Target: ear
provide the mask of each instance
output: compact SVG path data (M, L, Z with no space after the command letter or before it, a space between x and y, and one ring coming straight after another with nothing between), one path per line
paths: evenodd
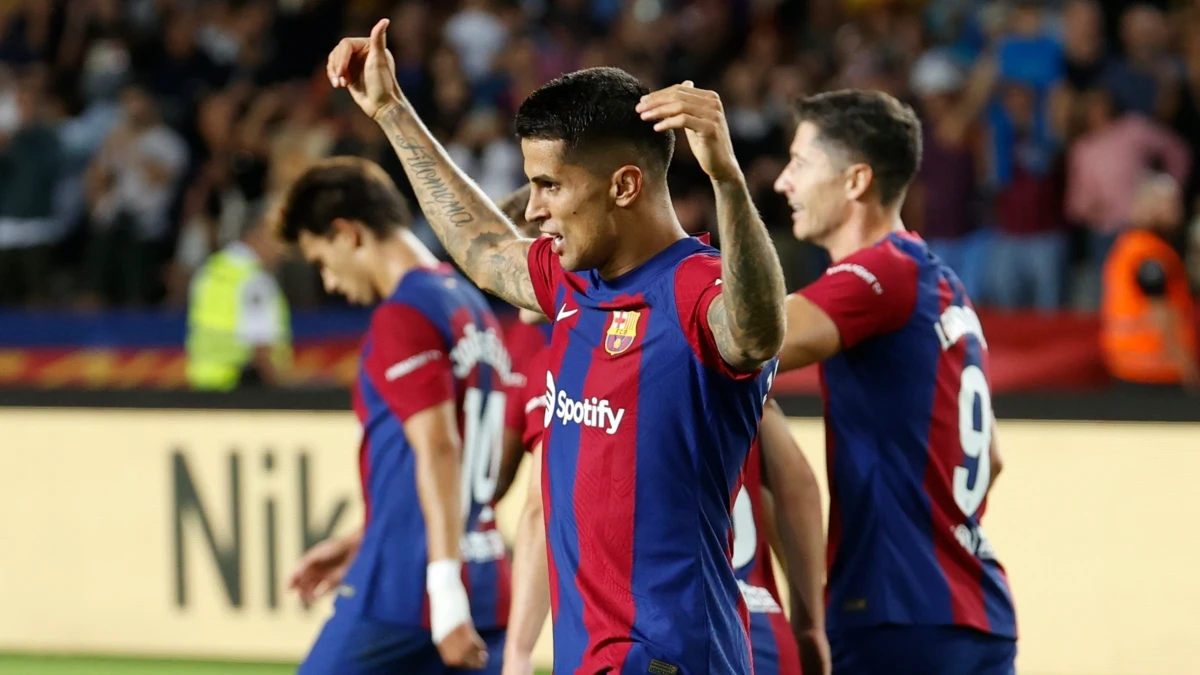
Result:
M342 218L336 218L331 221L330 239L335 240L345 240L355 248L361 245L365 233L362 225L358 222Z
M629 207L640 194L642 190L644 175L639 167L632 165L625 165L616 170L612 175L610 194L617 206L624 208Z
M870 190L873 182L873 170L868 164L859 163L849 166L845 173L845 187L847 199L851 201L861 201Z

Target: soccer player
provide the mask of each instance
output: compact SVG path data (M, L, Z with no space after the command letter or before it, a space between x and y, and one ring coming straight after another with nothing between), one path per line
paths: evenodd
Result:
M513 304L554 318L543 442L543 478L557 673L747 673L751 670L742 602L727 556L731 501L760 416L784 330L785 292L780 264L737 164L719 98L686 82L652 94L623 70L600 68L571 73L541 87L521 105L516 122L532 191L525 215L546 237L526 239L452 162L415 114L395 81L394 64L385 46L386 19L366 38L345 38L330 55L327 75L384 129L402 161L430 223L447 249L478 285ZM695 157L713 181L724 256L683 232L672 208L666 177L677 129L686 129Z
M505 383L512 367L497 324L482 294L446 265L441 264L409 229L411 218L404 200L381 168L362 159L337 158L313 165L290 188L279 217L279 234L319 268L326 288L360 304L378 303L364 341L354 407L364 430L359 459L366 515L364 527L349 536L320 543L305 554L290 583L306 602L336 588L335 613L324 627L299 671L300 675L440 674L458 672L457 667L499 672L509 600L509 562L490 507L495 493L505 409Z
M840 90L797 102L798 127L790 148L790 161L774 185L792 206L794 234L827 248L834 262L819 280L788 299L787 335L780 357L782 370L820 362L825 405L828 470L831 498L828 551L827 627L836 675L880 674L897 675L1005 675L1013 673L1017 637L1014 607L1005 575L981 526L988 491L1000 469L992 413L987 345L978 318L956 275L901 223L899 209L921 157L920 125L912 110L884 93Z
M731 561L750 612L750 635L755 675L828 675L830 666L829 646L825 635L823 603L825 539L821 521L821 501L815 475L792 435L779 405L772 400L766 405L757 438L751 449L743 476L744 483L733 506L733 543ZM791 629L784 613L772 563L772 548L782 561L790 593Z

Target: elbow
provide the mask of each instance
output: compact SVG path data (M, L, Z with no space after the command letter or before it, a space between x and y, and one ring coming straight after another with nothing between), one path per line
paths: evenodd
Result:
M786 335L786 320L781 312L779 317L774 321L769 323L755 335L745 341L745 347L744 352L748 360L761 364L778 355L783 347Z

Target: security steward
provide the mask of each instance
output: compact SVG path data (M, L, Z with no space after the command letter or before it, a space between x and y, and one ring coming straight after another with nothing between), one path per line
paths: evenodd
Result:
M279 387L287 380L292 362L290 314L287 302L273 274L286 249L272 235L265 212L261 212L248 219L239 239L211 256L192 280L189 291L186 348L187 361L186 372L189 387L196 390L227 391L242 387Z
M1132 213L1132 227L1117 239L1106 261L1103 276L1102 327L1101 347L1108 370L1118 381L1137 386L1143 390L1184 388L1193 393L1200 393L1200 370L1197 366L1195 307L1185 263L1169 241L1182 223L1182 202L1179 185L1169 175L1155 174L1139 187Z

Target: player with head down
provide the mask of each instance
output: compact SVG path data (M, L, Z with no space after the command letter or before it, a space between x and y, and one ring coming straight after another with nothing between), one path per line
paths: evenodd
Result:
M358 381L353 391L354 408L364 429L359 461L366 515L364 527L347 536L322 542L307 552L290 582L307 602L336 588L335 610L298 671L302 675L445 674L467 668L499 673L509 601L509 566L505 545L496 529L491 504L495 500L510 362L498 325L482 294L447 265L441 264L409 229L411 214L392 181L377 165L356 158L334 158L312 166L289 188L279 219L281 238L298 246L306 259L318 266L326 288L360 304L376 304L363 345Z
M827 248L834 262L819 280L789 298L787 336L779 359L784 370L820 362L825 404L828 473L831 496L828 550L827 626L836 675L1012 675L1016 650L1016 616L1006 577L981 526L989 490L1001 468L994 432L987 344L978 319L958 277L900 222L899 210L921 158L921 129L914 111L884 93L868 91L840 91L813 96L797 103L799 125L790 148L790 161L775 184L792 206L794 234Z
M652 93L624 71L602 67L566 75L542 87L523 103L516 119L532 190L525 216L546 236L526 239L453 163L415 114L396 81L382 20L368 38L344 39L329 57L328 76L380 124L395 147L435 233L476 284L517 306L538 311L553 319L542 469L556 673L746 673L751 670L744 607L728 558L731 502L761 414L784 328L784 287L780 264L734 157L723 110L716 95L685 83ZM697 160L713 181L724 255L685 234L673 211L666 180L676 129L685 129Z

